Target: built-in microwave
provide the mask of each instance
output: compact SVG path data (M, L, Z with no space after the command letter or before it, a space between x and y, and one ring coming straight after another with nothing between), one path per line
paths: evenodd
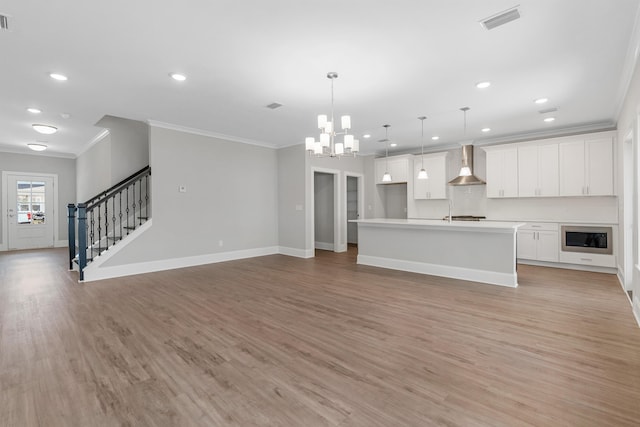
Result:
M561 225L562 251L567 252L595 253L600 254L606 254L610 255L613 253L612 236L612 227L600 226L591 226Z

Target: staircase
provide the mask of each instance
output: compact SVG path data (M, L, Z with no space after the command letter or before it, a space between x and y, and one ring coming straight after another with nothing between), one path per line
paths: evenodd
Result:
M83 203L67 205L68 212L69 269L78 269L80 282L84 280L84 269L105 251L126 237L151 218L150 189L150 180L151 170L148 166Z

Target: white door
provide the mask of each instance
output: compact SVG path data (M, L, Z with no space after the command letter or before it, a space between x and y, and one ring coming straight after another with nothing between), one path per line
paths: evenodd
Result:
M53 190L54 184L53 176L7 175L7 197L8 250L30 249L50 247L54 246L54 194Z

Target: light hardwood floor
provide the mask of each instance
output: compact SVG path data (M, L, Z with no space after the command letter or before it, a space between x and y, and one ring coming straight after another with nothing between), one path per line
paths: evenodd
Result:
M321 253L313 260L271 256L84 284L76 283L77 274L66 271L65 249L3 253L0 257L0 426L340 426L640 426L640 329L634 320L626 296L612 275L519 265L520 288L512 289L355 265L355 249L346 254Z

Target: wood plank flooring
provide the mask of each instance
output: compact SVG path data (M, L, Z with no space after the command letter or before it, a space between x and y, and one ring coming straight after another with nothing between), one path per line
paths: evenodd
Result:
M277 255L79 285L76 273L66 271L66 249L2 253L0 257L0 426L370 426L640 426L640 333L623 290L612 275L519 265L520 288L513 289L355 265L355 248L346 255L320 251L315 259L306 260Z

